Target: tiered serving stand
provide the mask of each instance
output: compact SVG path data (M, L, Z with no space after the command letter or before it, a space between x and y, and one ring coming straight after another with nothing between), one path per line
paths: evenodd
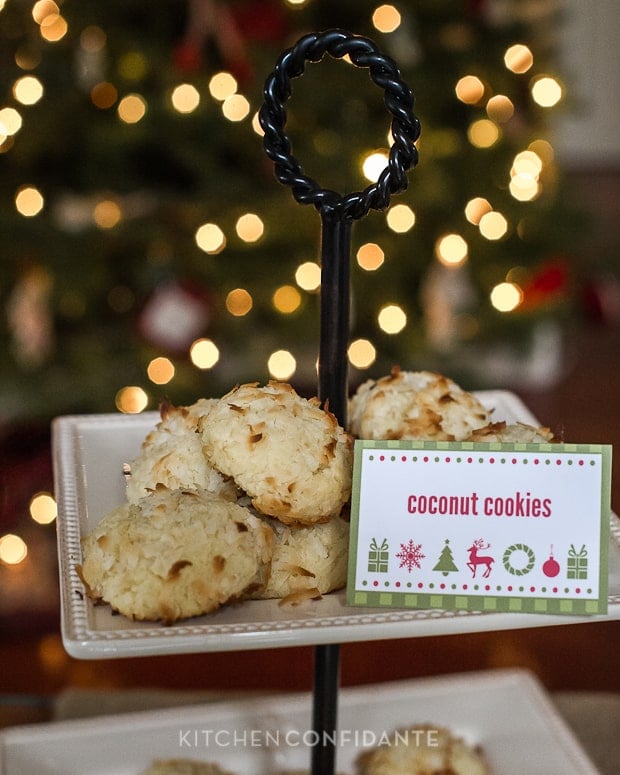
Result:
M61 628L66 651L78 658L91 659L255 649L305 645L315 646L312 722L320 744L311 747L312 775L332 775L335 765L334 731L338 725L340 643L544 626L620 618L620 529L614 517L609 561L610 579L609 613L604 617L582 617L461 611L349 608L342 590L293 609L279 606L277 601L252 601L170 627L136 622L113 616L107 607L95 607L85 597L75 566L80 560L80 539L103 515L123 500L122 463L135 456L143 439L159 418L153 412L135 416L93 415L61 417L54 422L54 464L58 502L58 545L61 575ZM413 113L413 97L394 62L380 52L372 41L340 29L305 36L283 53L265 84L265 102L260 112L265 151L274 164L277 180L290 187L298 203L315 205L321 219L321 320L318 394L344 427L347 421L347 354L349 323L349 259L352 224L373 209L386 209L391 196L407 187L407 171L418 162L415 144L421 129ZM374 83L384 89L393 138L388 164L377 183L360 192L343 196L321 187L304 174L285 133L286 113L283 105L291 96L291 79L303 75L306 62L319 62L326 53L337 59L347 55L356 67L367 68ZM537 423L515 396L500 390L477 394L502 420Z

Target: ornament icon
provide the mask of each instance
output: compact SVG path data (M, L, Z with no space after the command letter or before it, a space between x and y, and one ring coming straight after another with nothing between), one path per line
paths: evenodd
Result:
M553 545L551 545L549 558L543 563L542 568L544 575L550 578L554 578L559 574L560 570L560 566L558 562L554 559L553 552Z

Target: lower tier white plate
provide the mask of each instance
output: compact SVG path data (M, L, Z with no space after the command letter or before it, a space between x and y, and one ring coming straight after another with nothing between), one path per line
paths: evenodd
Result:
M240 775L272 775L285 768L309 768L313 741L317 735L311 728L311 698L304 693L121 715L16 728L0 733L0 774L9 775L139 775L155 758L180 758L211 762ZM377 745L396 728L411 727L417 729L425 724L445 726L471 744L481 745L493 773L506 775L596 775L597 771L535 678L526 672L509 670L473 673L344 689L340 694L338 731L330 737L336 741L336 772L348 775L354 772L354 763L362 748Z
M329 594L317 601L308 601L296 607L279 605L278 600L250 601L171 626L131 621L113 613L108 606L96 606L86 597L75 567L81 560L80 538L93 529L104 515L125 500L122 465L136 456L145 437L159 420L156 412L137 415L110 414L65 416L55 420L53 426L53 457L56 495L58 506L58 544L61 597L61 630L65 647L72 656L87 659L238 650L402 638L556 625L620 618L620 522L613 516L609 556L609 611L606 617L583 617L514 613L488 613L442 610L378 609L346 606L344 591ZM504 391L485 391L477 394L483 403L494 410L494 420L539 424L515 394Z

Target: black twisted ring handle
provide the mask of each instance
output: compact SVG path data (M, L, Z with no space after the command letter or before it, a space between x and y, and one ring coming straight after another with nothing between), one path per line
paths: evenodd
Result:
M281 55L273 71L264 84L264 103L259 113L259 120L264 133L264 148L267 155L274 163L276 178L283 184L290 186L296 200L303 204L312 204L322 213L333 212L343 219L358 219L366 215L370 209L385 209L389 204L391 195L405 189L408 184L406 172L418 162L418 154L414 144L420 134L420 123L413 113L414 98L408 86L402 81L399 69L392 59L382 54L370 39L337 29L308 34ZM284 131L286 113L283 104L292 94L290 80L303 74L306 61L319 62L326 52L336 59L348 54L355 66L368 68L372 81L385 90L384 101L392 117L391 128L394 142L390 150L388 164L377 182L364 190L343 196L334 191L321 188L316 181L304 174L299 161L292 155L290 142Z

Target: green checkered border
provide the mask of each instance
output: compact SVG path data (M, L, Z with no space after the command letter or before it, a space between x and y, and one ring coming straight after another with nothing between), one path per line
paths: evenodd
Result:
M347 589L347 604L353 606L397 608L459 610L481 612L500 612L584 615L606 614L608 609L607 594L608 566L608 551L602 551L599 584L601 595L599 600L568 598L553 599L549 598L457 595L426 593L367 591L355 590L355 574L354 559L357 554L357 530L353 529L351 535L350 558ZM406 450L446 450L454 452L484 451L503 452L531 452L559 454L600 454L602 458L602 492L611 493L611 446L598 444L549 444L473 442L378 440L356 440L353 476L352 509L352 527L357 528L355 515L359 506L359 492L361 473L361 449ZM608 539L610 503L603 502L601 512L602 540L604 546Z
M355 440L356 447L368 449L421 450L431 450L460 452L479 451L502 451L550 453L557 455L564 453L575 454L604 454L609 447L601 444L569 443L514 443L492 442L466 442L411 440Z
M374 607L428 609L463 610L486 612L531 613L577 615L594 615L607 613L607 600L600 600L565 598L559 599L461 595L447 595L441 594L373 591L361 591L355 590L348 601L348 605Z

